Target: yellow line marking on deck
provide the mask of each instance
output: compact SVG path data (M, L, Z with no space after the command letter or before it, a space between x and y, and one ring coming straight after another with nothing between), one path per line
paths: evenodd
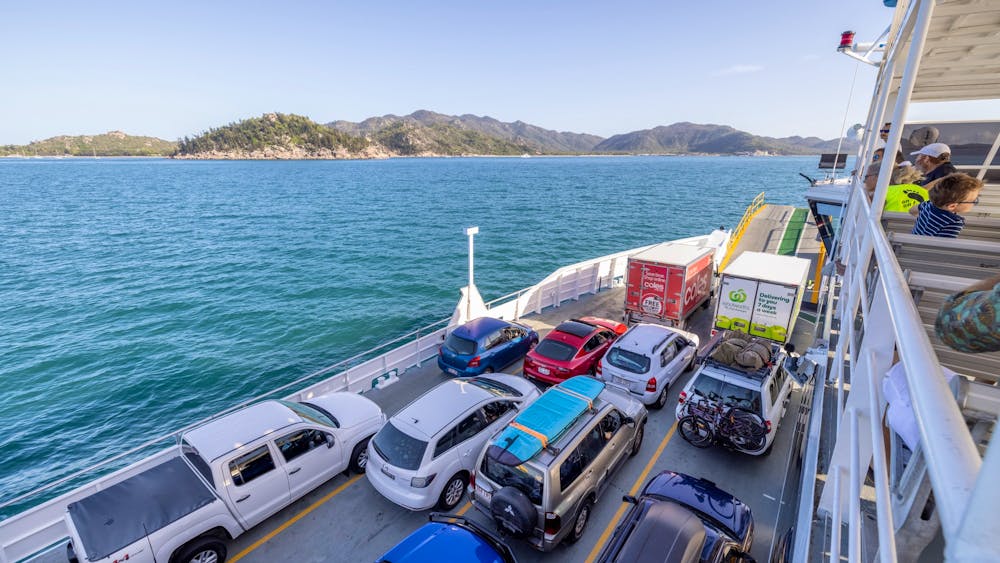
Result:
M463 507L455 514L460 517L464 515L472 506L471 502L467 501Z
M359 474L352 477L347 481L284 523L255 542L245 549L229 559L229 563L235 563L262 545L282 532L296 522L337 495L364 476L364 474Z
M643 471L637 479L630 490L629 495L635 496L642 485L658 459L675 432L677 425L675 421L654 454L650 459ZM623 514L626 508L629 504L623 501L621 505L587 557L584 563L592 563L600 553Z

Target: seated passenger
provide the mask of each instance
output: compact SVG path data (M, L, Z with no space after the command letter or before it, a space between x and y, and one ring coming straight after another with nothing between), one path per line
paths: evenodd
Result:
M935 322L935 331L940 340L955 350L972 353L1000 351L1000 275L976 283L955 294L948 296L942 304Z
M910 208L908 213L918 216L911 234L952 238L957 237L965 225L965 219L959 215L971 211L979 201L979 195L984 184L979 180L964 173L955 173L944 177L928 186L929 200Z
M925 186L936 180L958 171L950 161L950 147L943 143L931 143L917 151L911 152L911 156L916 156L916 164L917 168L923 171L925 177L919 184Z
M921 178L921 173L908 163L897 166L892 175L891 184L887 189L884 211L907 212L913 207L929 199L929 195L927 189L915 183Z

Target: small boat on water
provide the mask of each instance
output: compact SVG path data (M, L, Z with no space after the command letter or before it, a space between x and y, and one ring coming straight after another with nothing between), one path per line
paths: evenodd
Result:
M947 240L911 235L912 218L882 211L891 164L887 158L870 203L857 176L810 183L805 208L768 204L764 195L749 203L743 218L722 242L708 233L674 242L718 249L717 274L744 251L794 255L809 261L811 274L802 296L803 309L789 338L800 356L783 368L797 375L769 456L754 458L721 449L696 449L675 437L675 417L671 409L650 412L644 447L614 475L611 491L595 504L587 529L577 543L544 555L512 539L506 540L519 560L594 561L627 508L618 493L635 494L650 476L667 469L706 479L751 506L755 524L750 554L758 561L1000 561L1000 534L992 510L1000 496L1000 442L992 441L1000 403L1000 355L954 352L933 336L933 318L944 297L1000 269L1000 193L994 161L1000 146L1000 122L935 122L941 141L953 146L955 167L986 181L986 186L960 237ZM485 304L471 280L451 317L246 402L277 398L300 402L333 391L363 392L389 414L446 379L432 360L449 329L482 315L518 321L544 334L562 321L589 315L615 319L623 313L628 259L650 248L639 247L565 266L519 292ZM886 140L887 152L903 146L914 131L929 124L907 121L910 103L1000 98L1000 4L970 0L898 2L882 47L863 46L846 36L839 49L877 68L878 78L856 162L870 162L881 123L895 123ZM372 561L427 520L425 515L406 511L382 499L362 478L338 475L236 539L221 537L231 560ZM0 522L0 563L27 560L64 560L67 505L137 474L151 462L145 458L123 467L141 451L170 446L181 431L153 440L90 469L92 481L81 475L36 489L37 504ZM688 328L706 344L716 328L710 308L693 316ZM490 522L462 501L454 512L490 527ZM672 386L672 401L693 375L689 371ZM890 389L893 409L888 428L882 427ZM887 388L884 375L896 364L898 377ZM148 560L148 552L128 560ZM22 496L7 503L31 502Z

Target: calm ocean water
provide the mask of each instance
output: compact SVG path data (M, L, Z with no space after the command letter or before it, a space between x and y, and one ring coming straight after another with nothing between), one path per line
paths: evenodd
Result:
M732 228L753 196L766 190L768 202L801 205L806 183L796 173L815 175L816 157L625 157L617 158L534 158L402 159L386 161L208 162L130 159L0 160L0 343L0 503L229 406L450 315L467 276L465 226L476 225L476 281L486 301L529 286L562 265L650 243L704 233L722 224ZM26 505L1 510L6 515Z

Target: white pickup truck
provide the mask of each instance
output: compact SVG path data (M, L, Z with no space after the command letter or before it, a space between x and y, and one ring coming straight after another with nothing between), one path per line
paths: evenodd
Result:
M346 469L361 473L367 464L367 443L387 419L375 402L354 393L331 393L302 402L266 401L245 408L195 428L181 435L177 455L69 505L65 514L71 540L66 550L70 561L108 562L223 563L227 554L226 543Z

